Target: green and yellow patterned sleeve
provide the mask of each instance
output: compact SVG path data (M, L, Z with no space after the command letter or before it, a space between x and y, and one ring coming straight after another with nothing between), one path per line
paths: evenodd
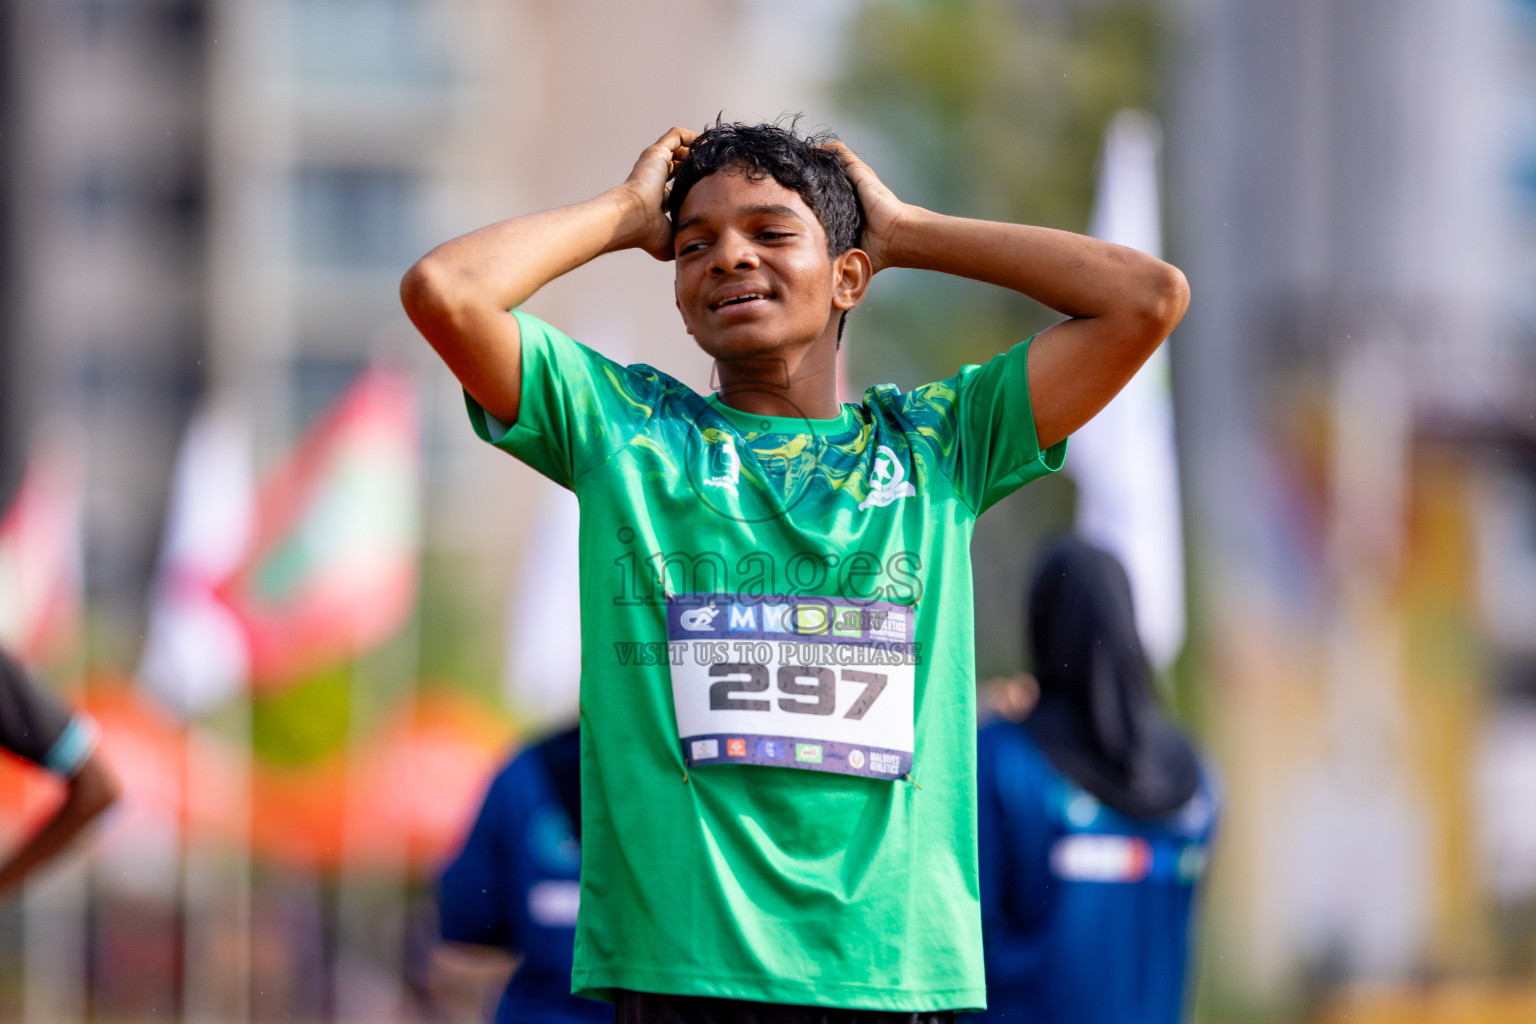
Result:
M629 443L649 419L661 389L658 376L617 364L532 315L516 310L521 335L522 381L518 421L509 428L495 419L466 393L465 397L472 426L482 439L518 458L543 475L568 488Z
M926 417L933 425L922 432L929 436L941 463L962 499L977 515L1029 482L1062 468L1067 442L1063 440L1042 453L1035 432L1027 370L1027 355L1032 337L981 365L967 365L954 377L913 390L907 398L907 417L919 426Z

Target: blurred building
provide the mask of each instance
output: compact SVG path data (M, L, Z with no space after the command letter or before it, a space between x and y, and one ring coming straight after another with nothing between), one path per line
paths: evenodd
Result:
M1536 685L1536 235L1536 6L1524 0L1307 0L1283 5L1181 0L1172 135L1174 233L1195 301L1173 344L1188 515L1199 526L1191 561L1213 685L1208 731L1227 756L1232 811L1222 849L1216 933L1229 979L1251 996L1273 996L1298 980L1399 982L1453 972L1536 967L1535 948L1500 909L1531 907L1536 851L1527 822L1536 798L1529 756L1510 764L1508 735ZM1497 862L1528 879L1522 894L1499 889Z
M48 417L75 419L89 434L91 450L90 560L101 592L120 599L144 579L158 528L157 516L179 424L203 379L206 243L204 9L196 2L17 2L5 5L5 146L3 267L5 302L0 318L0 351L3 355L3 457L9 483L32 435Z
M270 465L366 364L379 358L414 369L424 400L425 558L419 663L397 666L402 678L459 668L480 680L500 672L504 608L558 488L473 438L457 385L405 319L396 295L400 274L432 244L503 217L580 200L622 181L641 150L674 124L702 127L717 115L754 120L803 109L818 121L816 61L826 59L824 3L801 0L509 3L499 0L14 0L0 6L0 505L9 499L31 437L54 417L80 426L87 441L85 556L94 668L127 671L137 661L171 471L187 419L205 401L231 407L253 421L258 465ZM327 949L294 975L281 944L308 951L307 939L228 917L202 926L226 937L199 962L93 966L94 1012L130 1016L183 991L266 1018L289 1014L319 1019L329 968L314 961L366 961L342 1006L381 1021L401 1013L397 924L374 928L374 948ZM683 330L672 302L672 269L636 252L607 257L531 299L529 309L619 360L652 362L703 389L710 367ZM96 946L106 949L110 935L114 902L155 900L103 869L90 893ZM275 878L273 901L294 897L318 921L314 883ZM556 674L574 658L523 657L524 673ZM72 1019L50 1011L47 992L24 999L34 1019ZM110 832L102 864L135 858ZM8 974L0 973L0 1015L13 1016ZM204 962L225 964L209 978L175 978ZM536 601L545 582L537 570L522 576ZM68 984L55 986L72 1007L87 996ZM143 950L177 950L146 930ZM431 646L454 649L428 667ZM361 1012L382 991L383 1010ZM270 993L247 1004L245 989Z
M387 358L419 368L428 402L428 538L509 568L542 496L541 483L478 446L465 427L457 390L403 317L395 294L400 273L433 243L505 215L582 199L621 180L641 148L676 122L699 127L715 115L770 118L807 105L816 86L803 58L828 46L785 45L796 57L776 60L769 47L817 29L817 5L802 3L509 4L485 0L17 0L4 6L3 200L0 204L0 417L0 478L13 483L30 435L51 415L79 421L89 436L87 570L100 661L133 663L178 434L197 402L235 404L255 420L261 459L268 462L370 359ZM580 337L628 359L655 361L704 386L709 369L680 329L670 298L670 269L633 254L600 261L573 284L559 283L529 305ZM668 65L682 47L691 55L687 76ZM499 580L486 597L499 604L509 583Z

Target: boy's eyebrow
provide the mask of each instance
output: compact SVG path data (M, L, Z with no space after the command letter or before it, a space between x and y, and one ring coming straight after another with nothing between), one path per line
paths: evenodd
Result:
M785 216L798 220L804 220L793 208L779 204L760 204L743 208L738 211L740 214L749 216L756 215ZM702 214L695 214L679 223L674 230L674 234L681 233L704 219Z

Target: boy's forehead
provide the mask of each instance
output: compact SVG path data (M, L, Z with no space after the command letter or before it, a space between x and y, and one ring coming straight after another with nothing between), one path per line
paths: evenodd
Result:
M750 177L738 169L726 168L700 179L690 190L678 212L677 224L682 228L697 220L719 221L734 216L764 212L767 207L782 207L809 225L820 228L819 220L799 194L783 185L770 175Z

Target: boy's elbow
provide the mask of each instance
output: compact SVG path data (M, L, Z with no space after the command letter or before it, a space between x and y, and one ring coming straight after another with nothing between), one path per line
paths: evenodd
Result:
M1146 338L1149 351L1156 348L1173 330L1182 319L1188 307L1190 298L1189 286L1184 274L1176 267L1161 261L1155 261L1136 311L1136 318L1141 326L1140 333Z
M442 315L451 305L449 298L451 273L443 267L429 254L416 262L403 276L400 285L400 296L402 304L412 320L419 324L425 319L432 319Z
M1162 335L1166 336L1180 322L1188 308L1190 300L1190 291L1187 279L1181 270L1169 263L1160 263L1160 276L1153 305L1153 317L1162 326Z

